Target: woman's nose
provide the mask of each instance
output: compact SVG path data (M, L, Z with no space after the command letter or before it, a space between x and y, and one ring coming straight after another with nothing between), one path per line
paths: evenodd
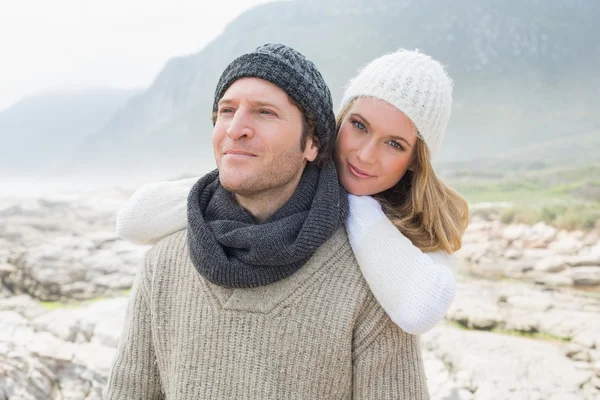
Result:
M377 159L377 143L373 140L369 140L360 147L357 152L357 156L360 161L366 164L374 163Z

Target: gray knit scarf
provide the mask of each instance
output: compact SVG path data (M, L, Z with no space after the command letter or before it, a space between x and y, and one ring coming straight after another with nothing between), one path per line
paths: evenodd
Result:
M212 283L222 286L236 288L250 288L269 284L285 278L296 272L335 231L345 220L348 213L347 193L339 184L334 164L330 163L321 169L310 165L306 167L297 189L289 201L264 223L256 224L250 214L236 204L231 193L220 185L216 170L201 178L192 188L188 198L188 245L191 259L198 272Z

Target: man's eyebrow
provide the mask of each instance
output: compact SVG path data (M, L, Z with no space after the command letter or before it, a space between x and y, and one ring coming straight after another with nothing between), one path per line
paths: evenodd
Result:
M227 105L233 104L234 103L232 99L223 98L218 102L218 106Z
M251 102L256 106L261 107L267 107L274 108L279 111L281 111L281 109L276 105L267 101L259 100Z
M358 113L351 113L351 116L355 116L361 119L363 124L368 127L371 127L370 122L369 124L368 120ZM403 137L394 135L390 135L391 138L399 141L403 141L410 148L412 148L412 145Z
M257 100L255 101L251 101L252 104L257 107L268 107L273 108L279 111L282 109L273 103L263 100ZM233 99L223 98L219 101L218 106L231 105L235 104L236 103Z

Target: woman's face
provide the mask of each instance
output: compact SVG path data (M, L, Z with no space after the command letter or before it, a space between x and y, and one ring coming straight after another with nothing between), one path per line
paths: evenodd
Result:
M417 131L412 122L406 115L387 102L370 97L362 97L357 99L348 111L341 124L337 138L334 156L340 182L349 193L356 195L373 195L384 191L396 185L409 168L413 162L417 138Z

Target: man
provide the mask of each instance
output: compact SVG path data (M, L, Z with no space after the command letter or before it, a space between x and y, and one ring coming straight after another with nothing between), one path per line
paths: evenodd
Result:
M219 79L213 107L213 143L218 169L198 181L188 196L188 230L167 237L150 250L135 283L120 344L104 395L109 399L428 399L417 337L402 332L387 316L369 291L355 260L342 225L348 210L346 194L340 187L330 157L335 135L335 122L329 90L315 66L298 52L283 45L268 44L234 60Z

